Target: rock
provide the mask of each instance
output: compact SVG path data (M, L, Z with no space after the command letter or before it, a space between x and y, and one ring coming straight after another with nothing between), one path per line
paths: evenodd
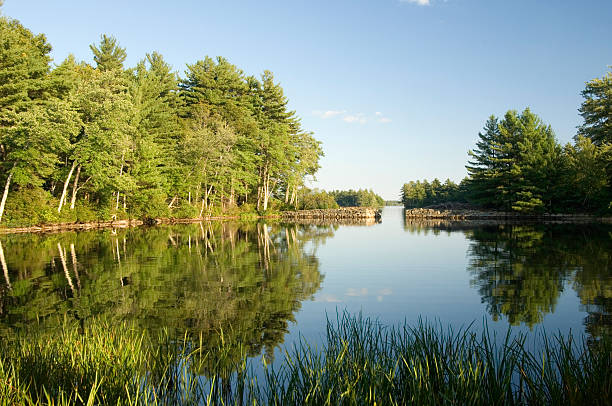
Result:
M323 219L327 220L344 219L367 219L371 218L373 219L380 218L381 214L380 210L367 207L343 207L345 208L333 209L316 209L310 210L288 211L282 213L282 219Z

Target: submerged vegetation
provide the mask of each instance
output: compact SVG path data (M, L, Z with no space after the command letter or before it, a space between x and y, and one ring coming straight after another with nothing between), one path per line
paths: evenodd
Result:
M0 401L4 404L194 404L359 405L363 404L418 405L464 404L485 405L605 404L612 394L611 358L612 342L608 337L589 343L578 338L540 335L534 343L529 343L524 335L508 333L504 338L491 334L485 325L481 333L470 327L454 331L423 322L413 326L385 327L374 321L345 314L328 323L326 339L320 349L303 340L285 352L283 359L270 364L264 359L249 359L240 348L234 349L223 341L223 331L218 331L218 347L202 349L198 336L185 335L183 339L171 340L165 332L153 337L127 324L113 330L103 321L93 321L89 326L65 325L49 341L47 333L34 336L15 336L0 342ZM226 355L237 351L243 355L237 360L227 360Z
M126 52L113 37L103 35L99 44L91 46L95 67L71 56L52 68L50 55L51 47L43 34L35 35L16 20L0 15L0 226L9 227L55 222L81 222L122 218L197 217L219 213L238 206L245 212L264 212L284 206L296 207L299 188L318 170L322 149L312 133L303 129L295 112L290 110L282 88L269 70L258 77L250 76L224 58L205 58L187 66L183 75L179 77L158 53L147 54L134 68L125 67Z

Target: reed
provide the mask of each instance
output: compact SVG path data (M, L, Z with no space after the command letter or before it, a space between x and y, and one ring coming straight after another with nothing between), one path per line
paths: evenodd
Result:
M247 357L245 348L232 348L226 344L221 330L218 347L208 350L200 337L185 336L181 339L172 339L167 332L152 336L128 324L113 326L100 320L83 329L67 325L58 333L14 337L0 341L0 405L70 405L74 404L151 405L361 405L544 405L548 404L603 405L612 397L612 340L608 337L588 341L581 337L540 334L530 346L526 335L509 333L502 337L495 336L486 325L479 333L471 326L457 330L422 321L413 326L406 325L387 327L372 319L342 314L327 323L327 337L320 349L303 340L293 347L285 350L284 358L271 365ZM236 351L243 355L236 363Z

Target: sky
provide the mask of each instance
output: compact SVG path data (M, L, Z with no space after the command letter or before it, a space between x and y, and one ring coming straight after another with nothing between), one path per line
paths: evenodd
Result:
M560 143L571 142L581 121L578 111L586 81L605 75L612 62L612 1L608 0L239 0L196 1L114 0L96 1L38 0L5 0L2 14L19 20L34 33L44 33L53 47L54 63L59 63L72 52L78 59L93 62L89 45L98 42L101 34L112 34L127 51L126 66L133 66L149 52L158 51L181 75L187 66L207 56L223 56L249 75L271 70L282 86L293 110L302 118L303 127L321 141L325 153L315 182L309 186L327 190L368 188L390 200L397 199L403 182L419 179L448 178L457 182L467 175L465 163L487 118L492 114L502 116L508 109L521 110L527 107L552 126Z

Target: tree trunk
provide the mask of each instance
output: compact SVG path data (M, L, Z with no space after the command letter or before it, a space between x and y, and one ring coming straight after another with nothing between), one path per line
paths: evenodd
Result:
M71 168L67 177L64 183L62 193L58 207L58 213L60 213L63 206L66 200L67 191L70 180L76 166L76 161L73 161Z
M177 199L177 196L175 195L168 206L168 208L172 208L172 207L174 203Z
M2 218L7 198L10 186L10 184L16 165L16 163L14 163L6 182L3 194L2 199L0 202L0 224L2 219Z
M201 204L201 209L199 215L200 219L202 216L203 212L205 208L205 198L203 198Z
M70 246L72 262L73 267L73 271L75 275L77 281L77 285L79 289L81 288L80 279L77 267L77 259L76 254L75 247L73 243L71 243Z
M264 181L263 194L264 194L263 199L263 210L266 211L268 206L268 203L270 195L270 177L269 173L267 173Z
M70 208L72 211L75 207L76 198L78 190L77 186L78 186L79 177L81 169L81 165L77 166L77 171L73 185L72 195L71 200Z
M119 178L121 178L123 170L124 165L125 153L126 152L123 152L122 157L122 162L120 168L119 174ZM118 211L119 207L119 199L120 193L118 189L117 194L116 205L116 209L114 210Z
M57 243L60 259L64 273L74 297L74 286L67 267L67 264L63 249L61 245L58 241L58 245Z
M12 288L8 271L8 269L4 255L3 246L2 248L2 244L0 241L0 263L2 267L5 280L8 287L10 291Z

